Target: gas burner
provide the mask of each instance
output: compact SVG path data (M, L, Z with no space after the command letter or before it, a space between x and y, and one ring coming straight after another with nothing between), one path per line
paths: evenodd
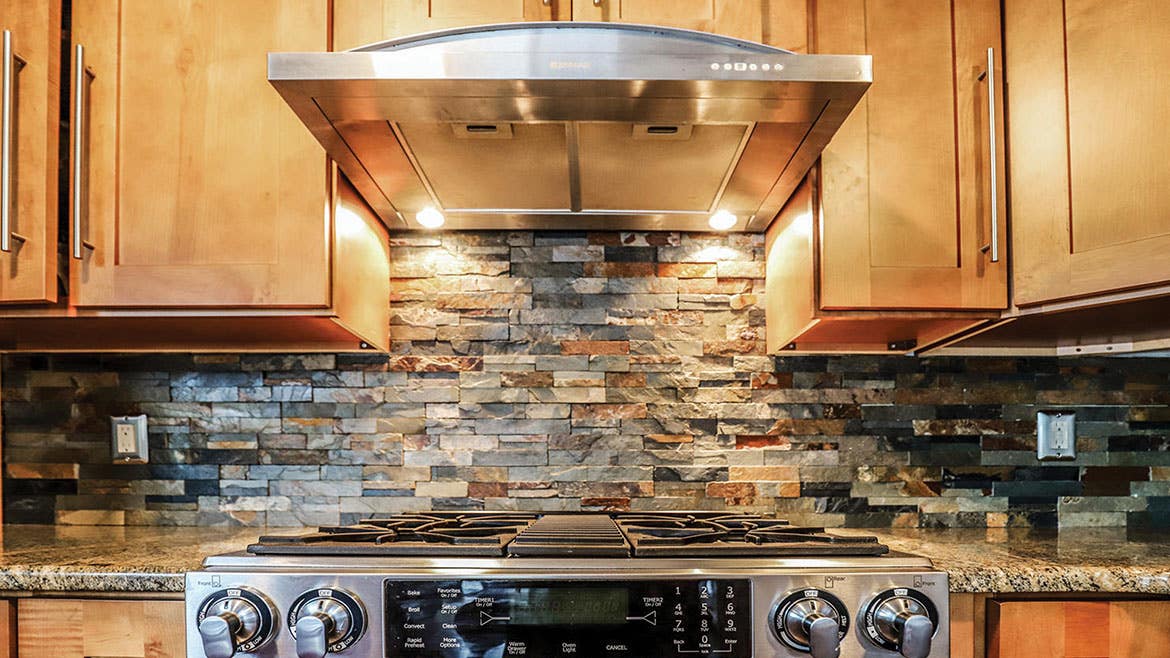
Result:
M677 512L652 514L618 514L614 519L628 538L635 557L768 556L869 556L884 555L889 550L872 536L844 536L827 533L823 527L799 527L777 518L746 514Z
M374 517L352 526L324 526L314 533L295 536L264 536L247 550L256 555L366 555L397 556L420 555L506 556L510 558L553 557L694 557L733 556L762 557L879 556L889 551L873 537L832 535L823 528L793 526L784 520L761 515L698 511L645 513L575 513L433 512Z
M316 533L290 536L270 535L260 537L259 542L248 547L248 552L259 555L413 555L440 554L445 555L502 556L504 547L539 517L534 514L475 512L439 513L414 513L383 517L373 517L353 526L321 526Z

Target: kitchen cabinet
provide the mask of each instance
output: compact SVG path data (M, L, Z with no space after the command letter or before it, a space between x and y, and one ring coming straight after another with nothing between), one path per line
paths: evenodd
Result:
M822 154L820 167L768 229L768 350L850 352L910 351L982 323L1007 307L1007 250L1003 174L999 3L992 0L962 0L910 4L888 0L817 0L809 26L813 53L867 53L873 55L874 83ZM988 76L989 48L994 68Z
M182 658L185 654L185 606L182 600L85 600L21 598L16 604L18 622L17 649L21 658L83 658L95 656L115 656L119 658Z
M715 33L737 38L765 43L797 52L807 52L807 0L765 0L755 1L733 0L572 0L572 20L639 23L661 25Z
M0 219L0 250L0 303L54 302L57 298L57 181L61 0L23 0L0 3L0 24L10 53L0 64L3 70L2 82L9 88L0 97L0 130L6 130L8 139L0 172L0 184L6 192L0 194L0 202L7 212Z
M70 188L82 212L73 214L71 300L76 307L325 306L329 303L329 244L321 239L329 225L325 159L318 145L266 81L266 53L271 50L318 51L327 48L328 2L317 0L202 4L173 0L136 0L115 4L93 0L79 0L73 4L73 73L83 77L81 94L74 94L73 143L81 176Z
M17 638L16 629L16 607L14 603L10 601L5 600L0 602L0 658L16 658L17 654L16 649L16 642Z
M68 234L64 236L68 294L57 304L0 308L0 349L51 351L161 350L348 351L388 347L388 234L376 217L324 155L317 143L267 81L266 52L280 50L325 50L329 42L329 1L317 0L212 3L76 0L72 5Z
M532 21L569 20L572 8L569 0L333 0L333 37L332 50L344 50L388 39L419 33L478 24Z
M987 612L988 633L987 658L1135 658L1168 658L1170 654L1170 601L1039 600L1035 601L990 601Z
M1014 302L1021 307L1170 284L1170 170L1165 165L1164 131L1170 116L1170 84L1163 71L1170 54L1166 27L1170 22L1170 4L1157 0L1007 0L1004 4L1006 72L1010 85L1008 99Z

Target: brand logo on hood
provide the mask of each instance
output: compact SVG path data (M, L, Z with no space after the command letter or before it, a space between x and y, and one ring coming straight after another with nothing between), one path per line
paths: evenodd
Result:
M549 62L549 67L552 69L590 69L592 65L590 62L580 61L560 61L554 60Z

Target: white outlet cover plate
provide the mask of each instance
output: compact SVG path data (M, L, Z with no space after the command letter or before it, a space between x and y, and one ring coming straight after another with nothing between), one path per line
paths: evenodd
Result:
M1075 412L1067 410L1051 410L1037 412L1037 457L1041 460L1068 459L1075 459L1076 451Z
M119 463L130 462L145 463L148 458L148 439L147 418L145 414L135 416L111 416L111 426L112 454L114 461Z

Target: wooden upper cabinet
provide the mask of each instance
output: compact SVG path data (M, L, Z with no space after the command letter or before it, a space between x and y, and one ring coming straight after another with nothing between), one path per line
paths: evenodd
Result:
M326 159L317 143L266 80L266 54L270 51L325 51L328 46L328 0L250 0L246 2L191 3L184 0L76 0L73 4L73 76L83 75L80 109L74 93L71 129L81 177L71 185L71 194L80 194L81 216L72 218L71 252L79 250L82 258L71 266L71 305L78 307L324 307L330 302L330 205Z
M991 601L988 606L988 628L987 657L995 658L1170 658L1170 601L1051 601Z
M807 52L807 0L572 0L572 20L589 21L607 21L661 25L715 33L768 44L799 52Z
M1002 117L999 103L989 110L988 48L994 48L996 99L1001 98L999 1L995 0L932 0L910 3L899 0L817 0L813 29L815 53L865 53L873 55L874 83L821 156L820 260L820 304L825 309L1003 309L1007 303L1007 248L1002 159ZM998 145L996 178L992 178L991 139ZM998 262L991 262L992 236L998 237ZM988 118L995 111L994 134ZM992 232L993 214L998 224Z
M569 20L571 9L570 0L334 0L333 21L333 50L345 50L388 39L437 30L478 24L532 21Z
M2 65L8 72L10 89L6 106L0 100L0 112L5 116L10 138L7 167L0 167L0 176L7 176L9 244L6 251L0 251L0 303L54 302L57 298L57 195L61 5L60 0L21 0L14 2L0 2L0 29L8 33L13 57Z
M185 638L185 606L182 600L151 601L115 600L22 599L17 602L18 655L24 658L84 658L96 656L108 656L122 658L181 658L186 655Z
M1158 0L1007 0L1004 5L1006 67L1010 87L1008 96L1014 296L1020 306L1170 283L1170 168L1166 164L1166 129L1170 121L1170 81L1165 74L1165 62L1170 59L1170 3Z

